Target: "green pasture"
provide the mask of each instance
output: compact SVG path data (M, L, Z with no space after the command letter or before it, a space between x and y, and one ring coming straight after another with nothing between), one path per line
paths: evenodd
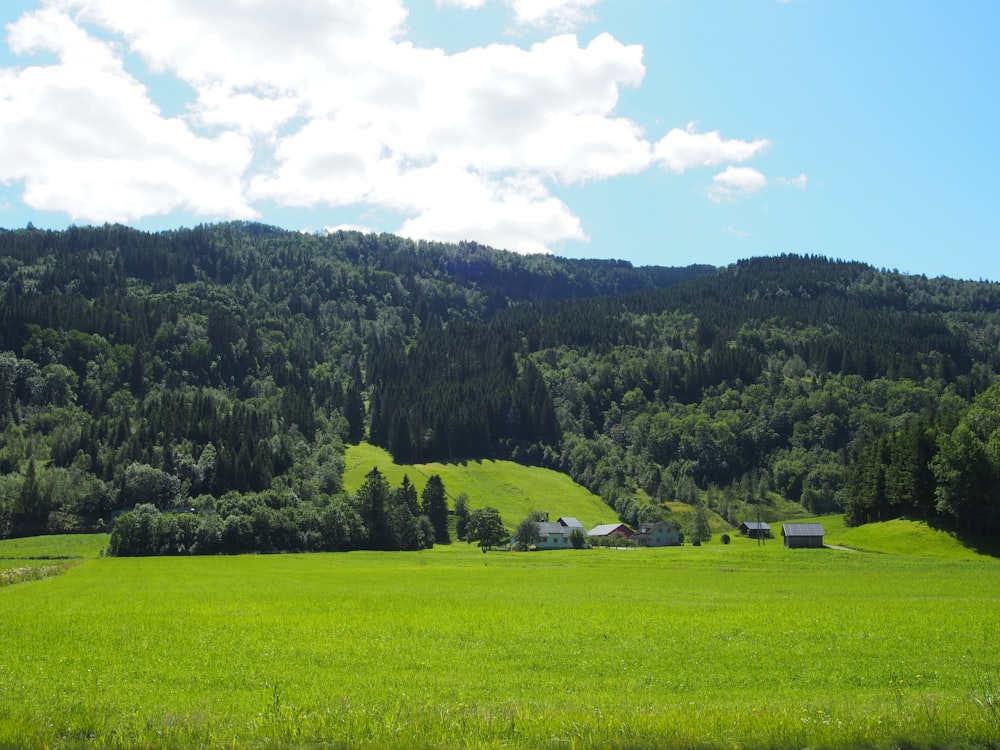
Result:
M899 519L853 527L847 527L842 514L805 518L796 518L793 522L817 522L822 524L825 532L824 541L826 545L846 547L853 550L887 554L956 560L983 560L983 556L961 542L952 533L932 528L924 523L903 519ZM782 544L780 522L771 525L778 544Z
M58 575L71 565L81 560L100 556L108 544L109 534L81 534L77 535L57 535L0 540L0 586Z
M100 556L107 546L109 538L109 534L65 534L24 538L6 539L0 540L0 560L18 559L20 560L45 559L91 558Z
M468 495L470 508L492 506L499 511L506 525L512 529L533 511L548 512L552 521L561 516L574 516L588 529L602 523L612 523L617 521L614 511L596 495L574 482L565 474L538 467L529 467L506 461L477 460L454 464L431 463L402 466L394 463L391 454L366 442L346 449L344 481L345 489L354 493L363 484L366 475L376 466L392 487L398 487L405 473L420 493L432 473L441 477L452 505L456 496L464 492Z
M828 550L785 550L778 539L763 545L735 537L733 543L658 549L605 549L485 554L461 543L416 553L368 553L186 558L92 559L73 566L60 576L0 588L0 747L161 748L175 747L620 748L865 748L998 747L1000 737L1000 562L989 558L957 559Z

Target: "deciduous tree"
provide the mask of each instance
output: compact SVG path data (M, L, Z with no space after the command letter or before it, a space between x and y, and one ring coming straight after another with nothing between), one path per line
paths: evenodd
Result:
M500 546L509 538L498 510L489 506L473 510L469 517L468 526L468 537L470 541L477 541L484 554L490 548Z

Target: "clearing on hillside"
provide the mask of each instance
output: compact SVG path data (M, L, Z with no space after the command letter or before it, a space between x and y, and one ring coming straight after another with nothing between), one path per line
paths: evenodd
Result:
M344 486L348 492L356 492L371 469L377 467L392 487L398 486L405 473L420 493L431 474L438 474L444 483L451 506L458 494L467 493L471 509L490 505L499 511L507 527L512 529L533 511L547 512L552 520L560 516L574 516L588 529L602 523L617 522L615 511L597 496L562 473L547 469L525 466L508 461L481 460L452 464L432 463L428 464L398 465L387 451L366 443L347 447Z

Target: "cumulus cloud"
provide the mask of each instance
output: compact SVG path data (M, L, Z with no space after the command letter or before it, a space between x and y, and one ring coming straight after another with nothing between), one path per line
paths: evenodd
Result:
M143 86L126 73L110 45L91 38L61 12L49 9L24 15L9 28L9 44L15 53L48 52L58 57L55 64L1 72L0 83L0 182L21 181L24 186L23 201L32 208L66 212L71 218L89 221L129 221L182 209L204 216L251 218L258 215L244 197L241 176L252 155L249 143L237 134L226 133L214 138L196 135L182 120L163 117Z
M681 173L696 167L711 167L723 164L744 162L769 148L770 142L766 139L747 141L735 139L724 139L718 132L698 133L695 123L689 123L685 129L674 128L656 144L654 151L656 160L666 169L672 172Z
M767 185L767 178L755 169L748 167L734 167L730 166L723 172L714 176L712 185L708 190L708 197L713 201L719 203L731 201L763 190Z
M583 23L593 20L593 14L589 10L601 0L506 0L514 13L515 20L520 24L565 31L574 28Z
M528 26L561 32L572 30L584 23L595 20L591 9L601 0L504 0L504 4L510 9L517 24L521 26ZM478 9L484 7L489 0L436 0L437 6L448 6L466 9Z
M770 146L767 140L726 139L717 132L699 133L694 125L672 130L654 144L640 126L617 112L622 90L643 84L643 49L601 33L585 44L573 34L559 34L527 46L501 42L452 53L416 46L406 38L407 10L402 0L155 0L43 0L47 8L25 14L9 28L8 44L15 54L50 53L57 62L0 71L0 182L22 184L25 203L90 221L129 221L179 210L216 218L251 218L263 202L288 207L362 207L400 216L396 231L416 237L443 240L471 239L524 252L541 252L588 237L579 216L553 193L556 187L639 173L657 164L671 173L745 162ZM598 0L504 0L518 24L565 30L588 19ZM182 117L165 117L146 86L126 69L126 54L136 56L152 71L185 82L195 93ZM721 202L761 188L767 181L754 170L731 168L715 178L708 197ZM439 0L439 4L476 9L488 0ZM764 182L755 188L750 172Z

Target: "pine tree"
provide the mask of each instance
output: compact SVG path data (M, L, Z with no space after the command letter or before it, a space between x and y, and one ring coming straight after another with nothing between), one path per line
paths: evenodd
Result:
M435 474L430 476L421 496L422 503L421 507L422 513L428 517L433 525L435 541L440 544L447 544L451 542L448 529L448 512L445 487L439 475Z

